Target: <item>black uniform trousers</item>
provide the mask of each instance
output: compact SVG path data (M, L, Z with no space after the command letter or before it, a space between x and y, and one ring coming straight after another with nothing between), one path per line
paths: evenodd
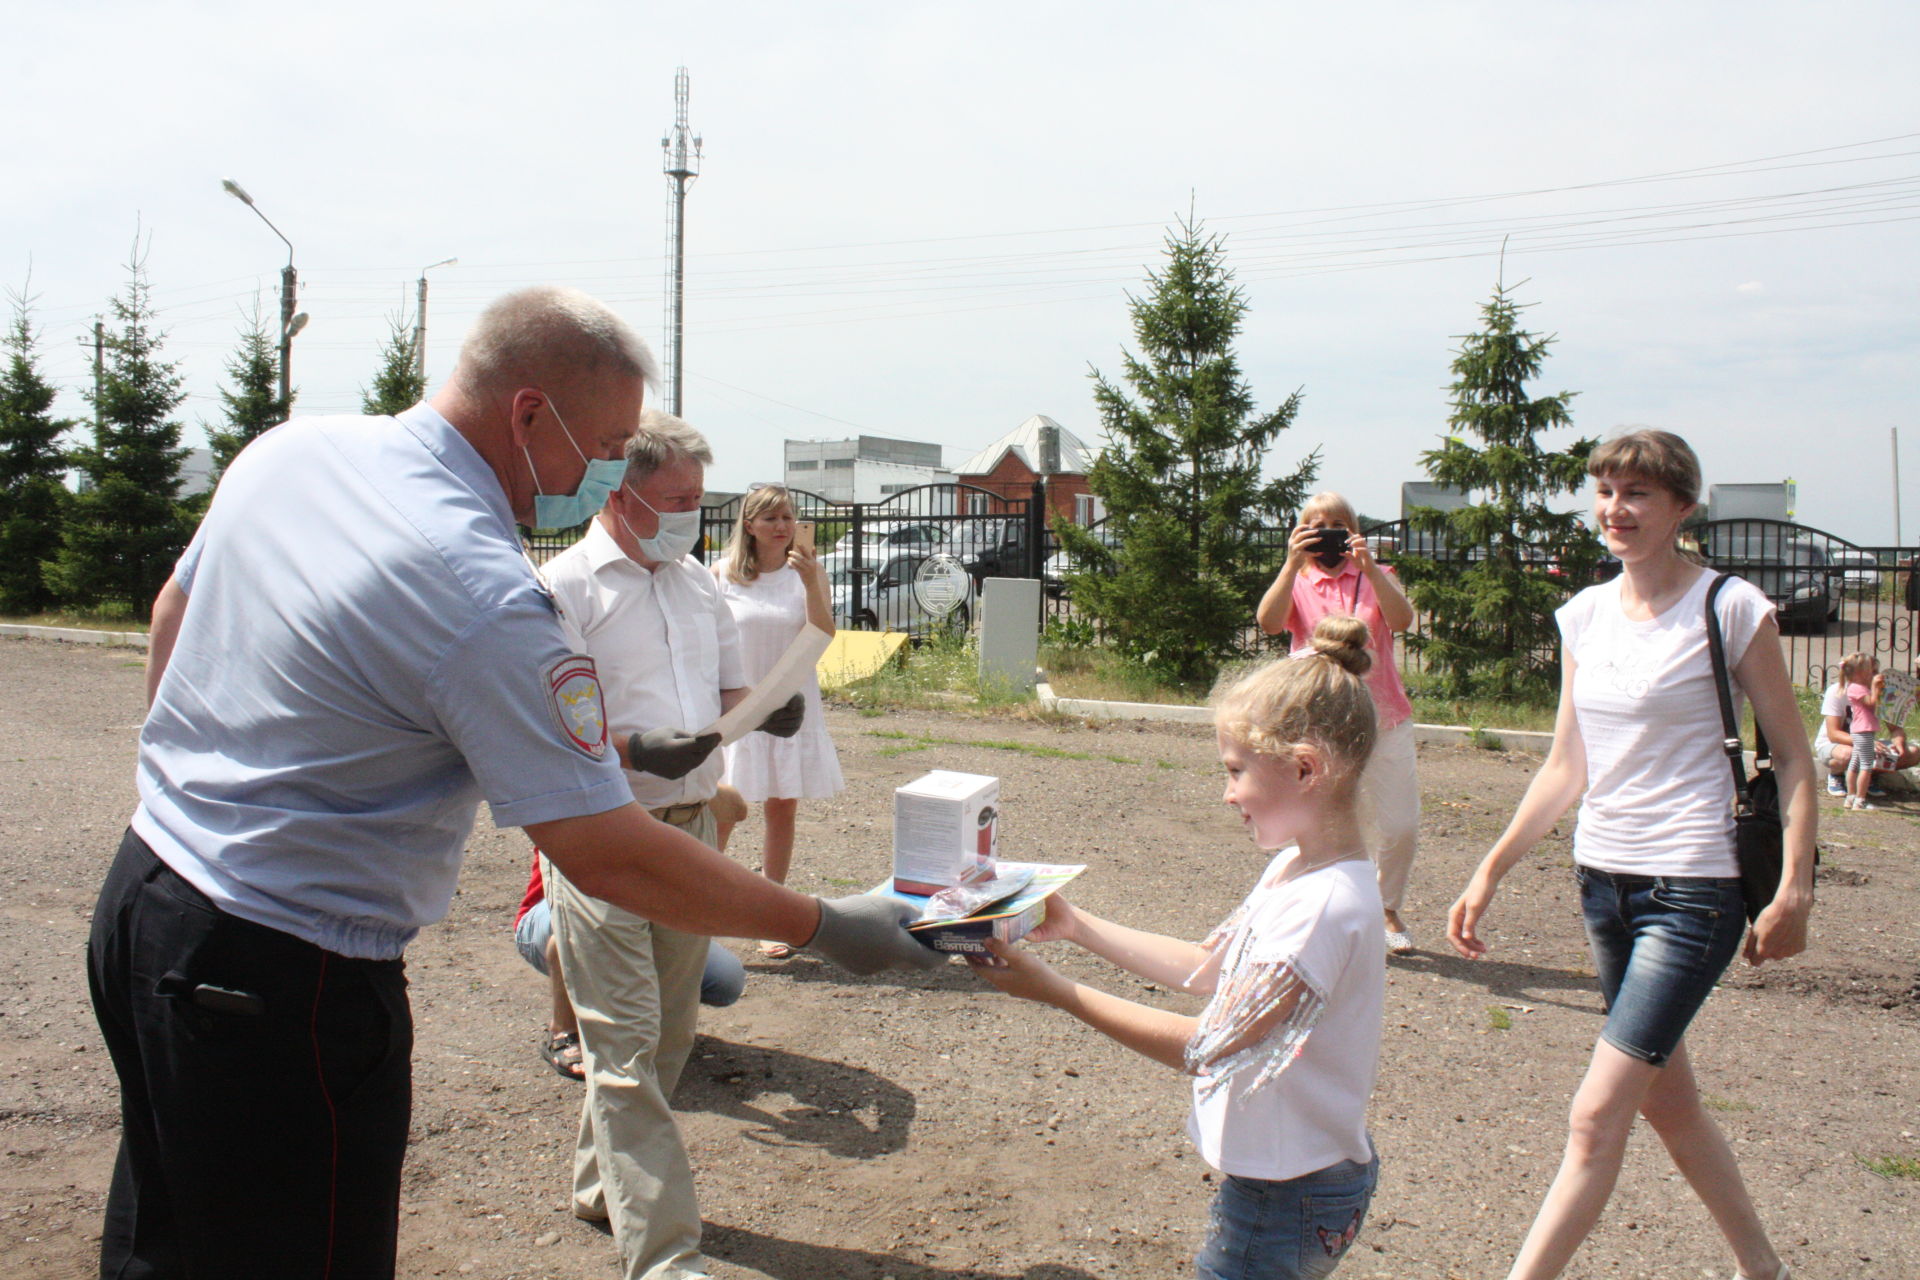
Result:
M403 961L352 960L219 910L128 831L97 903L88 950L91 999L121 1086L123 1128L103 1229L101 1276L110 1280L158 1278L383 1280L394 1275L400 1179L409 1126L412 1031Z

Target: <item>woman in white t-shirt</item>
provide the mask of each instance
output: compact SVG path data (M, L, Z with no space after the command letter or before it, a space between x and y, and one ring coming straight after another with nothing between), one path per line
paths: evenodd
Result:
M1700 493L1699 462L1683 440L1666 432L1639 429L1602 444L1588 459L1596 483L1595 514L1610 552L1624 564L1619 578L1583 591L1560 610L1564 678L1553 747L1506 830L1484 858L1450 915L1450 939L1463 955L1477 959L1489 949L1477 931L1501 877L1581 799L1573 847L1587 934L1609 1015L1572 1106L1571 1129L1561 1165L1509 1274L1509 1280L1543 1280L1558 1276L1598 1219L1616 1181L1636 1112L1645 1115L1736 1254L1741 1280L1787 1280L1788 1270L1767 1239L1727 1142L1701 1103L1683 1039L1688 1025L1739 946L1745 925L1732 833L1733 789L1705 628L1705 600L1715 574L1680 554L1675 536ZM1736 696L1747 696L1771 744L1785 809L1785 872L1778 892L1745 937L1750 964L1803 951L1811 905L1816 808L1811 763L1782 655L1771 605L1759 590L1736 578L1722 586L1715 603Z
M1270 663L1221 688L1214 700L1221 759L1228 776L1225 797L1262 850L1280 850L1239 908L1198 945L1104 921L1056 896L1029 941L1069 940L1152 982L1212 998L1198 1019L1119 998L1066 979L1026 951L990 942L995 959L976 960L979 971L1008 993L1057 1006L1136 1052L1195 1077L1188 1131L1204 1159L1223 1174L1195 1269L1202 1280L1316 1280L1331 1273L1357 1237L1377 1180L1378 1162L1364 1120L1377 1066L1384 992L1385 955L1379 941L1381 898L1353 801L1376 737L1375 710L1363 677L1371 661L1366 623L1340 615L1315 625L1312 655Z

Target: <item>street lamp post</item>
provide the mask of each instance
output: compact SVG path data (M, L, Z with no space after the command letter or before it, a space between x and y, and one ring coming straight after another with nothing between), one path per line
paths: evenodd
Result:
M290 255L281 276L281 316L279 350L279 398L285 412L291 413L290 363L292 339L306 324L308 318L305 314L296 315L297 275L293 262L293 247L290 241L257 207L252 197L233 179L222 179L222 189L249 206L287 247Z
M418 281L416 326L414 335L416 376L424 382L426 374L425 355L425 338L428 289L427 272L437 267L457 264L458 258L451 257L422 268Z

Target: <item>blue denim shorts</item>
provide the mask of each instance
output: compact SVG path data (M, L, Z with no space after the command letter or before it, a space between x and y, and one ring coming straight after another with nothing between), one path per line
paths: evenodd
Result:
M1198 1280L1318 1280L1331 1274L1354 1241L1362 1225L1377 1182L1379 1163L1378 1154L1367 1164L1345 1161L1294 1179L1275 1181L1224 1176L1211 1205L1208 1234L1194 1262Z
M1740 946L1747 922L1738 878L1632 876L1581 866L1576 868L1589 944L1608 1013L1601 1038L1622 1052L1654 1065L1664 1064L1677 1048L1689 1025Z

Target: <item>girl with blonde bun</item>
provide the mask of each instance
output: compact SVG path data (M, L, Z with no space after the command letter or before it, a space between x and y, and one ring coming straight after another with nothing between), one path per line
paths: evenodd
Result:
M1379 1052L1386 958L1379 942L1380 898L1352 801L1376 739L1375 707L1363 678L1371 662L1366 625L1351 617L1334 617L1317 624L1304 657L1273 662L1223 682L1213 700L1226 801L1260 850L1277 851L1240 907L1198 944L1106 922L1055 894L1028 942L1069 941L1148 981L1209 999L1198 1018L1130 1001L1068 979L1024 949L993 942L976 970L1008 994L1058 1007L1126 1047L1193 1078L1189 1136L1222 1177L1195 1267L1200 1280L1325 1277L1349 1251L1366 1216L1380 1164L1364 1122Z

